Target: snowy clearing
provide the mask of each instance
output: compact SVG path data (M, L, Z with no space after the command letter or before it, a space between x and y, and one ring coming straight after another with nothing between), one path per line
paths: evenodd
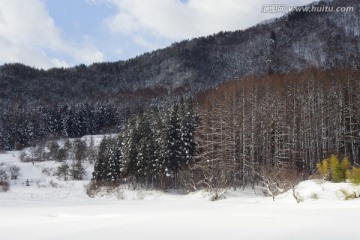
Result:
M84 187L88 181L62 181L43 173L42 169L54 167L56 163L52 162L33 163L20 163L17 159L17 151L0 155L0 162L15 164L21 167L20 179L12 181L10 191L5 193L0 192L0 240L64 240L120 239L153 240L173 239L177 240L192 239L266 239L319 239L336 240L340 239L355 240L360 239L357 220L360 213L360 199L344 201L343 191L359 194L360 188L346 183L337 184L312 180L303 182L297 187L297 191L304 201L297 205L291 191L277 197L274 203L271 198L262 196L249 189L242 191L230 191L226 193L226 198L216 202L209 201L209 193L202 191L186 195L177 193L165 193L158 191L133 191L123 188L116 190L112 194L90 198L85 194ZM26 186L25 179L30 179L30 186Z

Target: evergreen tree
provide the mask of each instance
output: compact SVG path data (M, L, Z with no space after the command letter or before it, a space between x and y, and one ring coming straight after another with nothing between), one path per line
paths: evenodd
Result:
M83 161L86 157L87 149L86 142L81 140L82 139L76 139L74 143L74 153L75 159L79 161Z
M133 118L129 122L125 132L123 143L122 153L123 159L121 166L122 174L123 172L124 177L130 178L137 175L136 174L138 169L137 168L137 162L138 150L139 138L139 134L137 130L136 122Z
M181 123L179 113L179 106L175 104L172 108L170 114L167 119L165 132L166 130L165 144L166 148L165 153L166 154L165 159L165 166L166 175L169 176L177 172L183 161L181 149L182 144L181 141Z
M107 165L108 165L106 153L108 145L108 141L107 137L104 137L101 142L99 146L98 156L94 165L94 170L92 180L93 180L97 182L103 182L106 180L107 172Z
M137 179L140 179L145 180L150 173L150 168L151 162L153 158L153 153L151 153L149 148L151 145L152 137L152 133L151 131L149 122L146 115L142 113L141 113L138 118L137 130L139 139L139 143L137 144L138 152L137 150L136 162L136 166L137 170L136 175Z
M73 145L69 139L66 139L64 143L64 144L63 148L66 153L66 157L69 158L75 158L72 150L73 146Z
M56 156L56 161L60 161L58 162L65 161L67 159L68 155L68 154L65 148L60 148L58 151L57 155Z
M63 180L67 181L68 180L69 172L70 168L67 162L68 161L62 161L60 165L57 169L57 176L61 178L62 176Z
M194 155L196 150L196 146L194 138L194 135L196 127L196 118L193 111L192 106L192 102L190 101L184 103L184 101L181 101L180 110L180 120L181 142L180 140L181 145L180 149L181 163L180 165L183 166L192 163L192 159Z
M59 143L58 145L57 141L52 141L54 142L50 142L49 151L49 156L50 160L57 160L57 156L60 148Z
M90 163L94 163L96 161L97 155L97 150L95 146L93 136L91 136L90 139L89 148L88 146L87 153L88 159Z
M167 135L165 128L164 120L160 116L158 108L153 107L151 111L151 125L152 139L150 142L149 149L153 149L152 152L152 158L150 163L150 167L149 171L150 171L152 176L151 178L152 184L160 184L160 182L166 178L166 149L166 145L165 143Z
M106 177L106 181L111 183L114 184L118 184L121 180L120 164L121 162L121 151L120 147L121 143L121 138L119 137L117 138L110 138L109 140L106 154L108 159L108 172Z
M71 167L70 174L72 178L72 179L77 180L83 180L84 175L86 174L86 170L84 166L83 167L83 162L81 160L75 159Z

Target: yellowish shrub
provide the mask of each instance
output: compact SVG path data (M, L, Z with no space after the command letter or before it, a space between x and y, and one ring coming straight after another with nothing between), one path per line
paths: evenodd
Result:
M322 176L324 180L328 180L329 179L330 171L329 164L329 160L327 159L323 159L321 163L317 163L316 166L317 170L321 176Z
M347 171L346 173L347 179L349 179L350 182L354 184L360 184L360 167L353 167L352 169Z

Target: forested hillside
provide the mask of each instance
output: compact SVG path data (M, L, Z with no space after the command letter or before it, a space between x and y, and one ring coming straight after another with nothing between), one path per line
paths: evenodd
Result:
M253 75L259 76L275 73L287 73L291 70L302 70L312 66L322 69L330 69L336 67L346 67L355 68L360 65L359 21L359 2L354 0L336 0L329 3L318 3L344 7L353 6L355 11L343 13L315 13L293 12L268 24L262 24L243 31L229 32L222 32L214 35L176 43L169 47L145 54L129 60L112 63L97 63L90 66L82 65L66 69L39 70L19 64L8 64L0 67L0 149L19 149L33 144L43 139L62 137L77 137L87 134L117 131L131 114L136 113L153 105L169 105L181 95L192 96L197 93L219 85L222 81Z
M0 68L0 95L2 99L13 102L27 103L31 102L50 103L57 103L61 101L75 100L88 101L101 99L124 100L123 92L146 88L152 89L163 88L172 92L182 90L197 92L219 84L226 80L252 75L261 75L274 72L282 73L314 67L329 69L336 67L356 66L360 64L359 50L360 20L360 3L355 0L335 0L330 3L318 3L332 6L353 7L354 12L338 13L315 13L293 12L270 23L257 25L248 29L231 32L222 32L209 36L175 43L167 48L144 54L129 60L110 63L97 63L90 66L82 65L67 69L38 70L18 64L8 64ZM1 105L9 105L2 100Z

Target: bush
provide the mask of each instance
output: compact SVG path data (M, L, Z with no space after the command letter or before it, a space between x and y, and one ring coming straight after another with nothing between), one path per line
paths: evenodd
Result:
M322 176L324 180L329 180L330 174L329 162L328 159L323 159L321 163L317 163L316 166L317 170L321 176Z
M347 171L346 173L347 179L349 179L350 182L354 184L360 184L360 167L353 167L352 169Z
M343 172L347 173L345 172L351 168L351 164L348 158L349 157L344 157L344 158L341 163L341 167L342 171L345 171Z
M6 171L2 168L0 168L0 181L3 181L8 180L8 175Z
M350 193L348 193L345 189L341 189L339 190L343 195L345 200L349 200L357 198L356 192Z
M351 165L351 164L348 158L346 157L340 162L337 156L336 155L332 155L329 159L324 159L320 164L319 162L316 166L317 170L324 180L329 180L336 183L345 181L347 176L346 174L349 169L350 169Z
M336 183L345 181L346 177L345 173L346 173L343 169L339 161L337 156L336 155L332 155L330 159L330 163L331 181Z
M311 199L316 200L320 199L319 198L319 197L317 193L312 193L311 195Z
M55 176L57 172L56 171L55 169L50 167L48 168L44 167L46 168L42 168L41 172L46 175L49 176Z
M0 192L7 192L10 188L10 186L9 181L5 180L0 180Z
M98 192L100 187L99 184L98 185L96 181L91 181L86 187L85 185L86 192L89 197L94 198Z
M19 167L15 165L11 165L10 167L9 165L10 176L11 180L16 180L20 175L20 167Z
M8 176L5 170L1 168L0 169L0 192L5 192L9 190L9 186L10 186L8 179Z

